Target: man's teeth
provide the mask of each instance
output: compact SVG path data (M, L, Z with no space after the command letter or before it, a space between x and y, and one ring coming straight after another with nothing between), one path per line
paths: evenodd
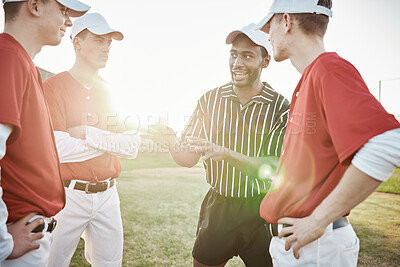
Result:
M236 72L235 74L236 78L241 78L246 76L248 74L244 72Z

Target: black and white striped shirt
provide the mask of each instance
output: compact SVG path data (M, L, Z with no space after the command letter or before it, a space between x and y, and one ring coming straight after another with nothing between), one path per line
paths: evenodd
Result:
M181 140L184 141L186 136L191 136L204 138L214 143L251 157L280 156L285 131L287 123L290 104L288 100L274 90L266 82L261 93L251 98L247 105L242 105L233 89L232 82L212 90L203 95L199 100L196 108L188 124L182 134ZM206 178L208 183L220 194L227 197L246 198L259 195L269 188L268 182L255 177L250 177L239 171L232 165L225 161L218 162L210 159L203 162L206 172Z

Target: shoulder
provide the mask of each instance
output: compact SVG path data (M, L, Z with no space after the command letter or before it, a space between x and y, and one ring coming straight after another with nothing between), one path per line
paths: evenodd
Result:
M210 90L203 94L201 98L200 97L199 102L203 103L211 101L221 97L223 95L228 94L233 92L233 90L232 83L230 82L223 85Z
M17 42L15 40L14 41L10 35L10 37L4 34L0 34L0 53L5 53L10 55L11 56L17 56L19 50L19 46Z
M348 77L360 76L358 70L348 61L341 57L337 53L331 52L329 53L325 53L319 57L311 67L310 69L310 73L313 76L320 76L321 78L330 77L336 77L337 80L342 79Z
M7 62L7 64L1 64L1 70L2 74L7 73L14 72L19 69L22 70L27 69L33 65L33 63L28 61L27 56L23 54L26 53L20 46L20 45L5 38L2 35L0 38L0 57L3 62Z
M43 86L45 94L48 98L49 95L59 94L62 92L67 90L66 88L70 83L70 78L68 72L62 72L60 73L55 75L47 79L43 82Z
M272 88L267 82L263 82L264 86L263 93L263 95L267 97L271 97L274 102L282 109L289 109L290 105L290 101L285 97L281 94Z

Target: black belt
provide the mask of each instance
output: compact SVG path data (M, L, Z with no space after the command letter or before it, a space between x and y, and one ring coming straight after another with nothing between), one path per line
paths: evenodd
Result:
M333 222L332 227L333 229L337 229L348 225L349 223L348 219L345 215L344 217L340 217L340 218ZM269 229L268 229L271 235L271 236L276 237L278 236L278 224L269 224ZM291 226L292 225L284 224L283 223L283 228ZM291 235L292 234L289 234L285 236L283 237L287 237ZM267 226L268 228L268 225Z
M47 232L51 233L55 228L57 224L57 221L52 217L48 223L47 224L47 228L45 232ZM42 223L33 229L32 232L33 233L43 232L43 231L45 227L45 223Z
M115 178L114 178L109 181L105 182L92 183L88 183L76 182L74 187L73 189L84 191L88 194L102 192L106 191L107 189L112 187L115 183ZM69 187L71 180L64 180L64 185L65 187Z

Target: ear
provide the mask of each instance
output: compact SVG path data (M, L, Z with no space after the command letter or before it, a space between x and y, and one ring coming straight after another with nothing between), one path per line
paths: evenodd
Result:
M80 45L81 39L79 37L75 37L72 42L73 42L73 43L75 50L80 50L81 48L81 43Z
M285 28L285 33L286 33L290 32L293 26L294 18L291 14L285 13L283 16L283 20L282 20L284 28Z
M262 64L262 68L267 68L267 67L269 64L271 57L269 54L268 56L264 57L263 60Z
M39 16L41 15L42 9L43 4L41 0L28 0L27 3L28 9L31 14L35 16Z

